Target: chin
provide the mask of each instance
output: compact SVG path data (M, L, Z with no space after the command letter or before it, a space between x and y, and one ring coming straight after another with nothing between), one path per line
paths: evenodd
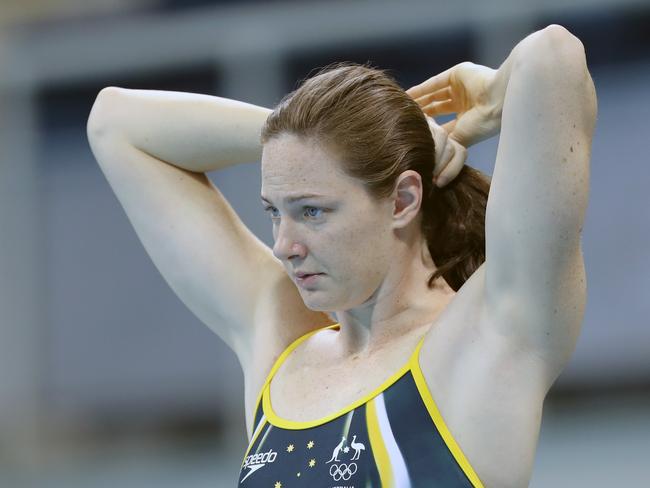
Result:
M332 320L337 321L336 314L335 310L339 310L329 304L319 304L314 300L307 299L306 301L303 295L303 302L306 307L311 310L314 311L326 313Z

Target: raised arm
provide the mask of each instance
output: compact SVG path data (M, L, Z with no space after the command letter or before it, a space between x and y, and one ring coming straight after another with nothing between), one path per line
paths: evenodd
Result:
M544 359L547 365L547 387L552 384L573 353L582 324L586 299L586 277L580 239L588 201L591 146L597 111L595 88L587 67L585 52L581 42L561 26L552 25L522 41L498 71L496 81L505 86L499 146L486 212L486 304L491 310L493 325L500 333Z
M250 342L260 295L283 271L270 249L244 225L224 197L203 172L222 168L236 163L253 162L261 158L260 131L269 109L223 98L189 93L122 89L110 87L100 92L91 111L87 126L89 143L99 165L153 263L173 290L192 312L223 339L237 354L242 363L250 354Z
M544 360L546 386L550 387L572 354L581 328L586 300L586 279L580 239L588 201L591 144L597 112L595 88L587 67L584 48L580 40L559 25L551 25L521 40L497 71L470 63L462 63L408 90L428 114L457 113L457 118L445 125L451 137L468 146L500 131L500 138L486 211L485 307L487 327L508 339L515 348L528 350ZM450 168L447 172L447 183L460 169Z
M261 127L271 110L266 108L235 100L210 95L171 91L127 89L111 86L101 90L91 111L88 122L88 137L93 142L106 135L121 137L138 149L158 159L193 172L206 172L220 169L239 163L259 161L263 151L259 140Z

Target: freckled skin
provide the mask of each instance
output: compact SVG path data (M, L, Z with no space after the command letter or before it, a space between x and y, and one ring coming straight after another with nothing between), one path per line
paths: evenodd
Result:
M419 227L418 217L421 199L421 179L415 171L405 171L398 179L397 189L393 196L381 202L374 201L365 193L361 182L344 174L336 158L314 140L303 140L292 134L284 134L264 144L261 163L262 177L261 193L271 202L273 217L274 255L281 261L290 277L297 271L327 273L312 285L298 288L305 305L312 310L336 312L336 319L341 325L341 355L348 357L353 353L369 354L430 320L455 294L441 278L432 291L426 288L427 279L435 269ZM312 198L292 203L285 201L283 197L307 193L325 194L327 198ZM325 209L314 216L307 213L305 206Z
M315 310L342 310L366 301L379 284L391 255L391 248L387 236L391 231L383 216L386 210L370 200L358 182L341 173L333 159L313 141L306 144L294 136L284 135L280 139L269 141L264 148L262 160L262 193L271 200L281 219L274 224L273 233L275 243L273 249L275 256L282 261L290 275L296 270L318 271L328 274L313 291L299 288L306 305ZM288 194L313 193L330 195L328 199L310 199L287 205L280 199ZM328 211L310 220L304 214L304 206L324 207Z

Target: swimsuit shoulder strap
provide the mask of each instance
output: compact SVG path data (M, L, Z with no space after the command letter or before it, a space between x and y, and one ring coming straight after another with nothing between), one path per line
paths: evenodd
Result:
M336 323L331 325L316 329L307 333L293 341L280 355L275 361L273 366L267 376L264 383L259 391L254 412L256 413L264 390L270 382L274 374L289 355L298 345L316 333L326 329L336 328L340 328L340 324Z

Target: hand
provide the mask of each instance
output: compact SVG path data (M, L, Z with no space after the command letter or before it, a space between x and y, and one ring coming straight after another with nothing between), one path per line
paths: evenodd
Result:
M495 81L496 70L470 62L462 62L405 91L421 106L424 113L433 116L453 113L457 114L456 118L442 125L452 139L467 147L495 135L500 129L504 91L497 87Z
M431 131L434 140L435 150L435 164L433 174L433 181L436 186L443 187L455 178L461 171L465 163L467 156L467 152L466 148L456 141L450 138L443 126L437 124L433 118L425 115Z

